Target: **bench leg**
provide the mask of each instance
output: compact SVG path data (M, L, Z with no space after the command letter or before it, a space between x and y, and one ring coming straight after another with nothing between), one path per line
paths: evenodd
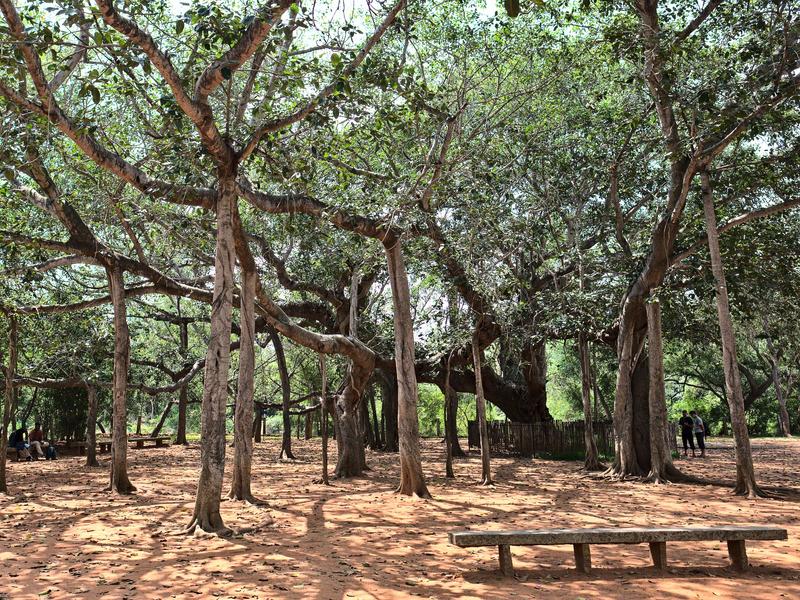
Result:
M649 546L654 566L658 569L663 570L667 568L667 561L666 542L650 542Z
M503 575L508 576L513 576L513 563L509 545L498 545L499 555L499 559L500 569Z
M748 565L748 559L746 551L745 540L732 540L727 542L728 552L731 564L734 569L739 572L747 571Z
M573 544L576 567L579 572L585 573L589 573L591 569L591 556L589 544Z

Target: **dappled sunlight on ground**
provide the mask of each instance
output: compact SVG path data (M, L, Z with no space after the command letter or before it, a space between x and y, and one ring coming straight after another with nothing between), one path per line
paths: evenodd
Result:
M717 486L653 485L611 482L581 475L578 462L499 458L493 460L495 487L479 487L480 455L455 460L456 481L444 480L443 445L430 439L424 442L425 469L434 499L428 502L392 494L399 472L397 454L367 453L371 471L362 479L333 482L329 488L312 482L319 477L319 440L294 441L297 461L278 461L279 439L255 445L253 492L270 503L268 509L223 502L225 523L235 529L257 526L272 517L275 523L229 539L179 534L190 520L199 460L199 446L130 450L130 477L139 492L127 498L103 492L108 476L106 468L88 469L77 456L51 462L9 463L10 497L0 499L0 598L337 598L450 597L489 598L514 597L568 598L665 597L800 598L800 479L797 474L800 440L753 440L758 477L765 485L783 489L786 499L750 501L732 496L729 489ZM742 576L728 570L725 546L718 543L668 543L669 571L660 574L651 567L647 545L592 546L594 572L588 576L574 572L571 546L512 548L518 578L500 577L495 548L462 549L447 544L447 531L466 528L501 529L576 526L712 525L717 524L767 524L787 527L789 542L750 542L747 547L753 569ZM708 458L676 461L687 473L732 481L734 469L731 442L712 438Z

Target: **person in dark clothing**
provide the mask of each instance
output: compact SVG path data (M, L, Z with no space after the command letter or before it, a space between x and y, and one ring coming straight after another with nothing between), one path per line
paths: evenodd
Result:
M705 426L702 420L698 415L696 411L691 411L690 415L693 422L694 433L697 440L698 446L701 451L700 457L705 457L705 445L704 441L705 435Z
M693 437L694 422L685 409L682 416L679 421L679 424L681 428L681 432L684 451L684 456L688 456L688 448L691 447L692 452L692 456L696 456L695 451L695 447Z
M33 460L32 456L29 451L29 445L26 438L28 437L26 428L24 426L12 432L8 441L10 447L14 447L17 452L17 456L18 460L25 460L29 461Z

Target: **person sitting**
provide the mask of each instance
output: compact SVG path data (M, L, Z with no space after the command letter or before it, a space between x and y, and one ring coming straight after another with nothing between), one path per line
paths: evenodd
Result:
M29 445L27 442L27 431L24 426L12 432L9 438L9 446L15 448L17 452L17 456L18 460L24 460L31 461L33 459L29 451Z
M36 422L33 430L28 435L29 443L35 460L46 457L46 450L50 445L46 442L45 442L41 423Z

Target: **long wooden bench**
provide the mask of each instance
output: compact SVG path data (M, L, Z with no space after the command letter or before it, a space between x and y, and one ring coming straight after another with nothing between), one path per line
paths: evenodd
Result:
M128 436L128 443L135 443L136 448L144 448L146 443L152 443L154 447L163 447L170 444L165 444L165 442L171 441L171 436L158 436L154 437L144 436Z
M726 541L732 567L738 571L745 571L748 566L745 544L746 540L786 540L788 536L785 529L775 527L753 526L725 526L721 527L632 528L547 529L514 531L458 531L449 533L450 543L460 547L498 546L500 569L504 575L513 576L513 566L510 546L553 545L573 545L577 570L588 574L591 568L590 544L633 544L648 543L654 566L664 570L667 565L666 542L712 541Z

